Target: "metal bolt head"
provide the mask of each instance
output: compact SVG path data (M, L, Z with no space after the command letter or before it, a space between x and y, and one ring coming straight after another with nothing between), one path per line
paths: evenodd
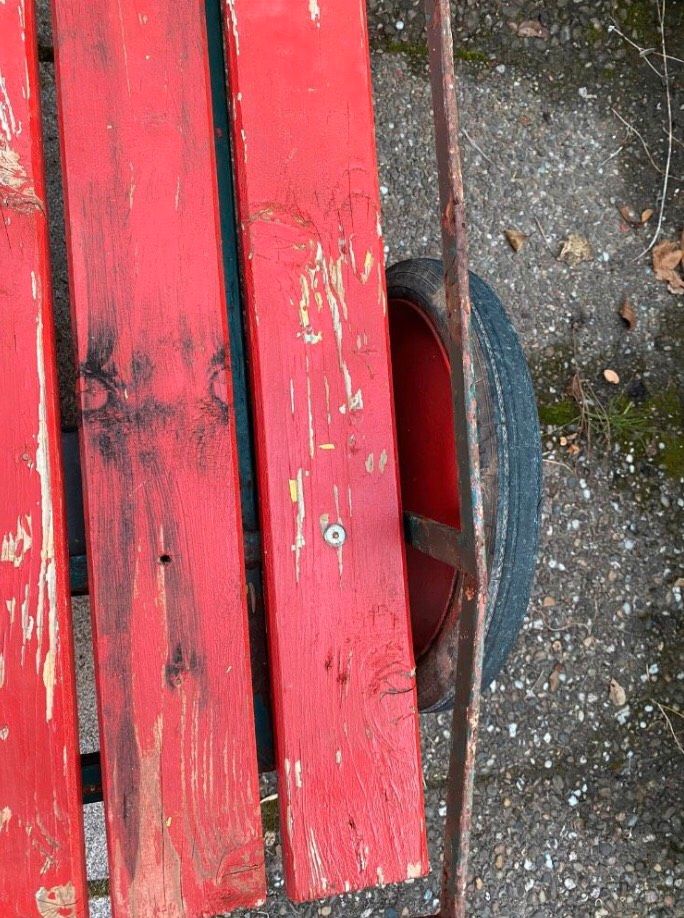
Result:
M343 526L336 523L334 523L327 526L323 534L325 542L330 546L336 548L340 548L346 540L347 535Z

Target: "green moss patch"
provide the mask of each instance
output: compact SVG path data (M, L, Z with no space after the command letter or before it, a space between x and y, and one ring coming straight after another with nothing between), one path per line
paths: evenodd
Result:
M646 460L664 469L667 474L675 478L684 477L684 408L677 386L671 385L662 392L637 403L622 393L600 404L588 402L583 412L573 399L566 397L538 405L540 421L543 426L552 427L561 433L569 430L578 431L585 441L590 439L594 443L617 443L622 449L631 451L637 460Z

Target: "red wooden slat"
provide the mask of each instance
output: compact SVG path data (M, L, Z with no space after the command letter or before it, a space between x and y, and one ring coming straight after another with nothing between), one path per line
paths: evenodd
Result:
M71 918L85 916L87 911L69 589L59 453L59 431L47 229L39 105L34 4L23 0L8 0L0 5L0 406L1 447L0 452L0 914L4 918L61 915Z
M210 94L203 0L176 4L154 0L60 0L53 5L69 242L73 318L80 367L83 463L112 896L116 916L189 916L209 914L261 901L265 890L247 633L246 602L230 381L227 365L227 319L222 281Z
M289 895L299 900L423 874L427 866L413 662L409 630L390 388L384 273L364 3L359 0L348 2L253 3L248 0L227 0L225 8L235 138L237 182L254 375L259 465L285 862ZM337 549L334 539L344 535L329 526L342 525L347 540Z

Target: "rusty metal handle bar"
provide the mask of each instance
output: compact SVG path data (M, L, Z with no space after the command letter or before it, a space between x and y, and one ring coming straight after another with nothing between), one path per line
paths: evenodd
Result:
M461 918L465 915L467 875L476 747L478 727L487 582L475 393L471 343L471 308L469 290L466 222L459 145L459 125L449 0L425 0L429 61L435 128L446 301L449 327L454 429L459 476L461 529L454 540L453 555L461 560L464 580L459 626L450 759L447 787L447 808L440 913L441 918Z

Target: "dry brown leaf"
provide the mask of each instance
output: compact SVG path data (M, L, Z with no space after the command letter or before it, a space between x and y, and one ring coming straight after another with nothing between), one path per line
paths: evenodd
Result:
M548 608L555 606L556 602L554 598L550 596L546 596L543 600L543 607Z
M622 205L617 208L620 214L625 222L633 227L641 226L643 221L640 218L629 205Z
M582 404L584 400L584 395L582 385L581 378L578 372L575 372L567 387L567 392L578 404Z
M666 240L655 246L653 250L653 268L657 275L659 271L669 271L677 267L681 261L684 253L677 243Z
M684 257L684 239L681 245L676 242L666 240L653 247L652 260L654 273L657 279L667 283L669 291L676 295L684 295L684 279L677 269Z
M530 238L527 235L516 229L511 228L504 231L505 238L515 253L519 252L528 238Z
M550 674L548 679L549 689L551 692L555 692L558 690L560 683L560 675L562 668L560 664L556 663L553 668L552 672Z
M609 369L604 369L603 374L604 379L611 384L616 385L620 383L620 378L617 372L613 370L608 368Z
M633 307L629 301L625 298L618 312L619 315L628 330L632 330L636 325L636 313Z
M618 207L618 210L625 223L634 228L638 228L642 226L652 218L654 211L650 208L645 209L639 214L630 206L625 204Z
M547 39L551 36L549 30L537 19L525 20L519 23L508 23L520 38L530 37L541 39Z
M609 696L611 703L617 707L622 707L626 704L627 698L624 688L614 678L610 680L609 687Z
M572 233L567 238L562 244L561 248L558 255L558 259L564 261L573 266L585 261L592 259L593 253L589 241L581 235Z

